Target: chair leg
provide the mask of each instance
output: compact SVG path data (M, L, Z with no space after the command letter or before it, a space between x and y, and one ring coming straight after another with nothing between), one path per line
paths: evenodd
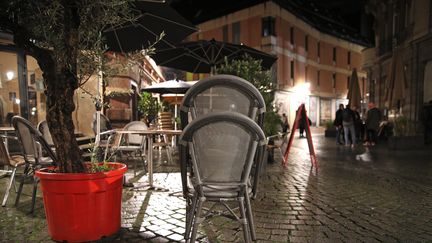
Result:
M172 155L171 150L169 145L166 145L165 148L167 155L168 163L171 164L173 163Z
M244 241L247 243L251 242L249 231L248 222L245 210L244 199L243 197L239 197L238 199L240 212L241 218L240 220L242 224L244 236Z
M195 212L195 208L197 203L197 196L195 195L191 198L186 198L186 225L184 238L187 239L185 240L189 239L190 234L194 216Z
M204 219L205 218L201 218L202 208L204 201L206 200L205 197L200 197L198 200L198 204L196 209L195 216L193 221L193 225L191 237L190 242L195 242L199 225Z
M144 155L143 155L141 152L139 156L141 159L144 173L146 173L147 167L146 169L146 164Z
M252 210L250 200L250 196L248 192L246 191L245 203L247 216L248 223L252 240L255 241L256 239L256 235L254 222Z
M39 179L38 178L34 176L33 179L34 180L33 183L32 201L32 203L30 213L33 213L34 211L35 204L36 200L36 196Z
M30 169L28 164L26 164L24 171L23 176L21 180L20 185L18 189L18 190L15 202L15 206L18 206L21 193L23 188L24 182L28 172L29 172L29 168Z
M3 207L6 206L6 205L8 198L12 185L14 181L15 174L17 169L17 167L14 167L14 168L11 175L9 183L4 196L2 204Z

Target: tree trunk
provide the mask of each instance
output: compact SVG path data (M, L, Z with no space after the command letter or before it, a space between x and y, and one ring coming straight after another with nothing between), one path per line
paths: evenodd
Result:
M73 100L74 92L77 87L78 82L74 74L70 72L70 67L56 68L56 64L51 55L47 55L43 58L39 58L38 62L43 72L43 75L46 87L45 93L47 97L47 112L46 119L54 142L58 161L55 161L59 167L60 172L67 173L76 173L85 171L82 163L81 154L74 132L74 126L72 117L72 113L75 109L74 98Z
M47 122L55 145L58 165L60 172L67 173L76 173L85 171L81 158L81 154L74 132L74 127L72 114L75 109L74 98L74 91L78 88L77 65L79 46L79 16L77 10L76 3L71 1L63 0L61 5L64 5L63 40L63 46L44 58L39 58L38 61L46 62L40 67L43 70L46 87L47 105Z

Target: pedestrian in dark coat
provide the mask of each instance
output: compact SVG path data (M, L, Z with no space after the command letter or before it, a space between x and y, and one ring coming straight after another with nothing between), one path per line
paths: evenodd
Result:
M335 118L333 125L335 126L337 132L336 133L336 140L337 144L341 145L344 144L340 139L340 138L342 135L343 129L342 122L342 118L344 107L343 103L342 105L341 103L339 106L339 109L336 111Z
M362 142L363 136L362 126L363 126L359 111L357 106L353 106L352 109L352 111L354 115L354 123L356 138L357 138L356 141L361 142Z
M379 129L379 125L382 118L381 117L381 113L379 109L374 106L376 105L372 102L371 101L368 105L368 109L367 114L365 126L366 126L366 133L367 137L365 145L369 145L374 146L377 142L377 133Z

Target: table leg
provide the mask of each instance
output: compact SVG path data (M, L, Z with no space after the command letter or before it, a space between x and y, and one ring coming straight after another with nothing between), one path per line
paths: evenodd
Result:
M148 160L148 175L149 187L152 188L153 188L153 138L152 136L148 136L148 156L147 154Z
M153 178L153 137L152 135L148 135L147 137L148 143L147 153L148 177L148 183L144 185L133 186L135 187L132 189L137 189L145 187L147 187L146 191L147 190L151 190L168 191L168 189L156 186L152 183L154 183Z

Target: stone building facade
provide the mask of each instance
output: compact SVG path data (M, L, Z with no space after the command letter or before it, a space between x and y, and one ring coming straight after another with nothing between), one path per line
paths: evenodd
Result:
M432 4L430 0L369 0L365 9L375 17L374 28L376 46L363 51L364 56L363 69L367 74L369 86L367 91L370 96L370 100L375 102L384 112L387 117L391 120L396 114L406 116L411 120L419 121L421 114L421 110L424 103L432 100ZM391 88L398 88L391 85L392 75L394 76L396 81L403 82L399 87L401 95L395 105L389 104L387 92ZM397 63L396 68L392 67L392 63Z
M347 103L346 97L348 90L349 79L354 68L358 69L360 87L365 95L366 79L366 73L361 71L362 57L362 52L366 45L360 38L353 38L351 29L326 17L311 5L309 1L305 1L306 5L293 6L295 1L260 1L262 2L198 24L200 32L191 36L189 40L212 39L247 45L259 50L276 55L278 59L272 70L277 89L275 103L280 113L287 113L291 124L295 117L295 112L301 103L305 103L310 117L314 125L321 125L325 122L333 120L335 111L340 103ZM201 78L193 75L192 79Z

